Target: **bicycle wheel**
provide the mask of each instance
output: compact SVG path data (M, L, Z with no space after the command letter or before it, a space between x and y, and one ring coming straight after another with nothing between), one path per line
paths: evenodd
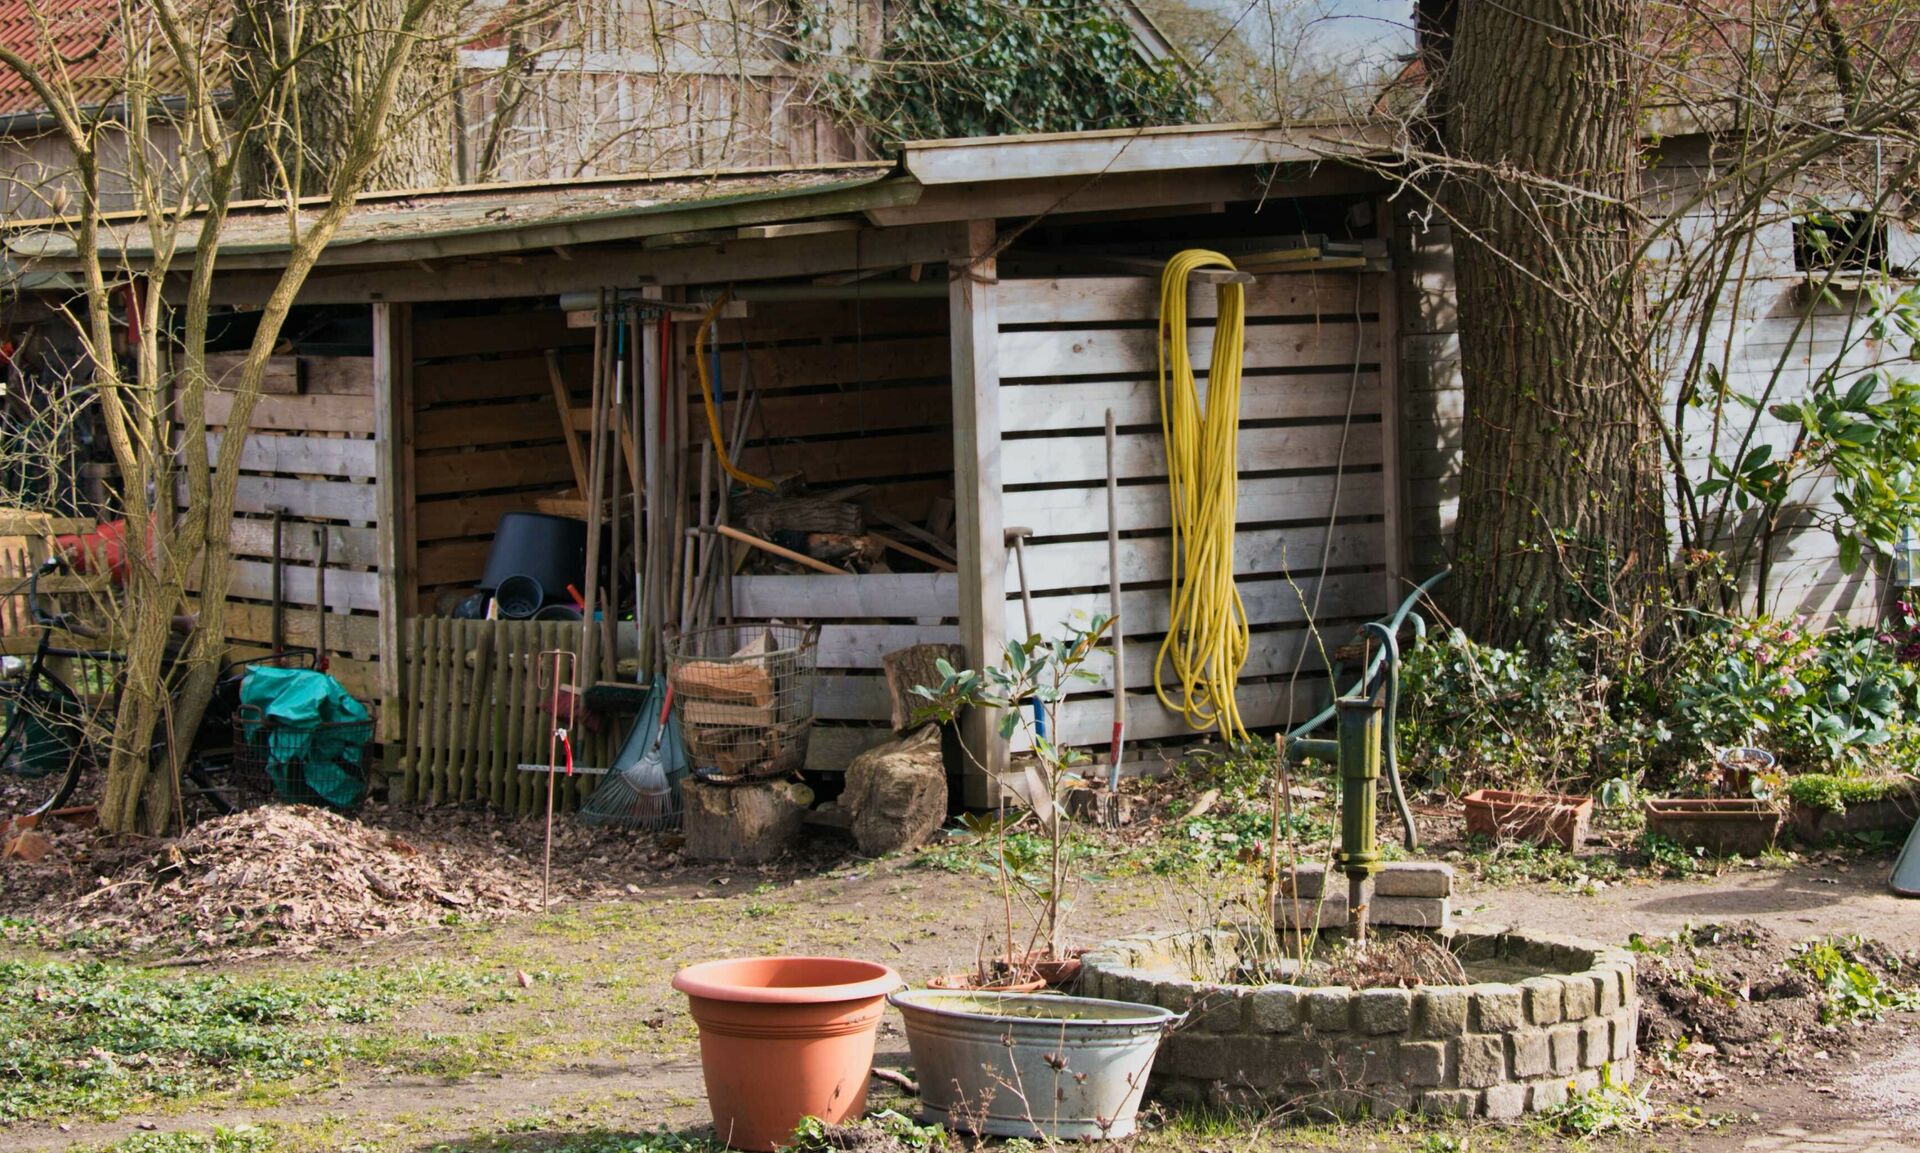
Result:
M6 717L4 734L0 736L0 812L31 815L62 807L73 796L91 759L89 743L86 739L87 707L56 678L43 676L18 683L4 698Z

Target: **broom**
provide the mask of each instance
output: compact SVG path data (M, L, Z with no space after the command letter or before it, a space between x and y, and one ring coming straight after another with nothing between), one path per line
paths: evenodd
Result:
M654 679L645 704L610 770L577 812L582 823L659 831L678 827L681 815L679 785L689 772L678 721L671 716L672 690L665 676Z

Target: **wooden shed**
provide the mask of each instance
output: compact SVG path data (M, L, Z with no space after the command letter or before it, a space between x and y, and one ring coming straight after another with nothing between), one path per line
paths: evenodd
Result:
M634 293L663 310L635 354L641 381L668 380L686 397L702 351L721 391L749 381L758 406L737 453L753 469L800 474L812 488L860 485L867 504L919 525L951 509L956 571L734 576L729 591L736 618L819 622L823 629L809 768L833 772L890 731L880 657L915 642L957 642L974 662L993 659L1021 608L1003 529L1028 526L1027 571L1040 627L1107 604L1105 412L1117 418L1126 685L1090 683L1063 708L1060 737L1079 746L1106 743L1115 690L1128 694L1131 737L1149 742L1190 736L1186 720L1155 699L1154 656L1167 624L1172 552L1156 375L1158 266L1183 247L1210 247L1268 267L1248 289L1236 565L1255 639L1238 691L1248 725L1273 728L1325 701L1327 687L1309 616L1338 644L1353 622L1380 614L1443 561L1459 420L1445 248L1393 210L1386 181L1350 160L1386 150L1372 127L1331 124L1190 127L908 144L896 162L675 174L369 196L342 228L301 293L302 313L366 327L356 355L296 353L299 388L261 401L236 520L235 641L259 644L262 525L274 507L329 533L328 640L350 685L385 702L386 735L421 756L466 766L406 790L423 799L512 795L512 762L531 753L539 725L515 725L511 741L464 740L419 709L422 694L497 703L553 632L430 618L443 593L475 585L501 514L536 509L579 476L571 442L587 386L595 330L570 326L565 296ZM216 298L242 310L263 300L285 255L285 219L258 208L235 213L227 227ZM984 764L968 778L968 800L987 802L1004 755L974 717L967 739ZM312 533L292 535L290 600L315 601ZM703 351L692 347L703 302L730 288L733 301ZM1192 286L1195 361L1207 354L1213 289ZM457 633L463 659L422 668L417 647ZM698 467L698 429L673 447L679 467ZM489 654L475 663L472 637L490 627ZM723 418L744 403L739 387L720 404Z

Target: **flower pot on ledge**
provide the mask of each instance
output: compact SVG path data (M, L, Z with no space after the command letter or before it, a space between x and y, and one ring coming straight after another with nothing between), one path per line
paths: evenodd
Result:
M1542 845L1556 845L1569 851L1576 851L1584 840L1590 823L1593 802L1590 796L1477 789L1463 797L1468 833L1496 840L1520 840Z
M1644 807L1649 831L1689 848L1698 848L1717 855L1756 856L1774 844L1785 821L1784 811L1771 801L1748 799L1726 799L1658 798L1646 800Z

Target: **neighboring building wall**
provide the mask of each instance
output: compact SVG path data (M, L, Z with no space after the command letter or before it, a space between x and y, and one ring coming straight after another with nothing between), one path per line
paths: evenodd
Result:
M1440 224L1421 231L1406 226L1394 252L1402 303L1403 379L1403 434L1410 490L1408 521L1410 570L1417 576L1449 563L1459 495L1465 405L1461 382L1450 228ZM1838 363L1844 379L1899 354L1896 348L1859 338L1861 297L1843 296L1838 307L1823 304L1809 310L1808 276L1794 267L1792 218L1785 208L1755 230L1737 297L1722 307L1713 323L1710 358L1734 390L1758 395L1774 380L1768 404L1796 400L1828 368ZM1828 529L1812 524L1815 507L1830 511L1831 479L1817 478L1798 485L1772 554L1767 612L1785 615L1803 613L1867 623L1878 618L1884 605L1881 578L1869 570L1848 575L1840 569L1837 545ZM1653 210L1697 188L1703 169L1693 161L1703 150L1668 141L1648 184ZM1706 410L1695 409L1684 437L1690 476L1697 482L1707 477L1711 438ZM1781 457L1792 444L1793 430L1771 415L1762 417L1753 444L1768 443ZM1686 358L1670 349L1660 369L1668 381L1669 405L1676 395ZM1692 238L1709 234L1713 223L1710 205L1690 214L1685 233ZM1899 267L1913 238L1895 231L1892 262ZM1752 609L1753 566L1743 573L1747 609ZM1697 336L1699 327L1690 319L1681 330ZM1731 405L1744 433L1745 412ZM1733 447L1722 445L1718 454L1730 457Z
M511 52L505 45L462 52L462 62L478 81L463 101L462 172L467 180L552 180L603 174L753 166L786 166L872 158L874 151L812 101L812 81L787 60L791 6L772 0L697 0L669 7L650 0L604 0L547 34L542 44L524 46L532 61L519 92L507 76ZM833 38L849 56L877 52L883 0L854 0L839 7L846 29ZM497 161L490 170L485 163L489 139L498 134ZM509 102L505 126L494 123L504 95Z

